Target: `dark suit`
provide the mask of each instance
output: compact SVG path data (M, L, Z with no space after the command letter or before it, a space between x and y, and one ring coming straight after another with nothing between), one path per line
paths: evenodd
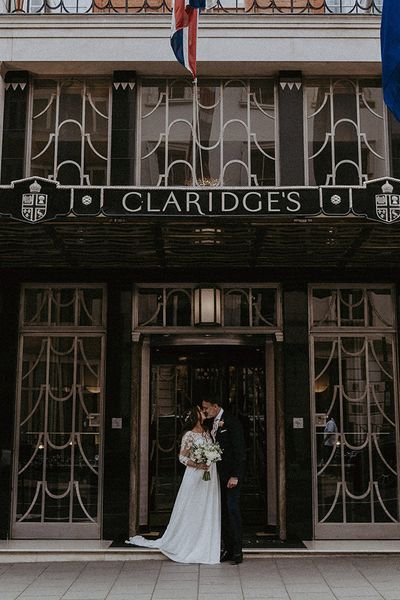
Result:
M240 421L235 417L224 411L220 420L220 425L216 432L216 440L220 445L223 452L221 461L217 462L217 466L220 480L221 490L221 523L223 548L233 555L239 555L242 551L242 530L240 506L240 492L245 472L246 452L243 430ZM238 477L238 486L228 489L226 484L231 477Z

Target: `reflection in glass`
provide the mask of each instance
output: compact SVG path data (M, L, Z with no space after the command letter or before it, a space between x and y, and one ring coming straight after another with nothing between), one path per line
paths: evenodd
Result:
M314 339L314 382L316 459L317 469L318 523L380 523L399 522L398 503L398 483L396 449L396 398L394 385L393 354L393 337L389 334L371 335L346 337L340 335ZM326 423L329 418L333 418L337 427L337 441L327 452L327 432Z
M44 325L61 326L103 326L104 320L103 307L104 303L103 292L102 288L50 287L43 288L28 287L24 288L24 310L23 325L28 326Z
M336 311L337 307L337 293L335 290L325 289L313 289L312 305L313 317L312 326L332 326L337 325L337 315Z
M224 325L229 326L249 326L249 310L250 300L248 290L233 289L231 290L227 290L224 295Z
M182 477L182 469L177 459L177 442L185 413L193 404L200 403L203 397L220 398L229 411L237 416L243 424L247 451L247 462L246 479L243 484L243 519L251 526L263 527L266 519L266 460L266 418L264 357L260 349L205 348L189 349L175 351L171 348L156 348L152 360L151 385L150 473L149 527L161 527L167 523Z
M209 324L216 324L228 327L278 327L278 295L276 287L237 288L228 286L218 286L218 301L216 306L217 310L215 317ZM192 287L169 288L165 287L154 288L138 287L136 296L137 308L135 322L138 327L190 327L197 324L196 313L196 289ZM221 300L222 316L219 308Z
M142 85L141 166L141 185L203 185L207 186L230 185L234 186L275 185L275 114L274 83L269 80L226 80L199 80L196 98L193 94L191 82L186 80L146 80Z
M372 80L328 80L324 81L309 81L306 85L307 118L306 129L308 141L308 185L360 185L367 180L384 176L388 171L385 156L385 114L383 109L382 90L379 82Z
M276 290L267 288L261 289L252 288L251 292L252 294L252 307L253 323L255 326L266 325L272 326L277 325L277 297Z
M57 180L66 185L106 185L108 181L108 134L110 86L108 81L99 79L95 81L78 79L68 80L44 80L38 79L33 82L32 130L30 174Z
M95 522L97 518L98 491L99 441L100 419L95 420L90 416L102 414L100 405L102 345L100 337L52 336L25 336L23 340L23 361L22 365L19 428L20 432L18 477L17 522L88 522Z
M313 288L312 293L312 327L362 327L389 328L394 326L393 296L390 288L376 289L372 287L348 288L343 288L339 286L335 289L323 288Z
M191 290L179 289L175 289L171 290L167 290L166 301L166 326L190 326L192 321L192 294Z
M138 321L138 326L163 326L163 313L162 309L163 303L163 290L161 289L140 288L137 293Z

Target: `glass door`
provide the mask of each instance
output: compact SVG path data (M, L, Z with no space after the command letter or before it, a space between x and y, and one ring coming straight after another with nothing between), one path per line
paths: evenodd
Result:
M28 288L24 290L19 354L17 428L14 473L15 488L12 534L16 538L100 538L102 453L103 437L103 394L105 338L103 319L103 289L56 288Z
M184 470L177 460L179 433L182 427L184 413L193 403L200 403L202 398L210 395L219 398L224 407L239 418L243 425L247 447L247 474L242 494L244 523L247 529L262 531L267 524L266 455L265 357L263 348L220 347L160 348L153 349L151 392L149 521L150 527L158 529L167 523Z
M399 476L399 425L396 338L393 330L394 318L393 302L390 289L354 289L319 290L314 296L314 331L311 337L313 418L314 422L314 507L315 537L320 538L369 538L373 539L398 537L400 533ZM320 309L325 304L325 315Z

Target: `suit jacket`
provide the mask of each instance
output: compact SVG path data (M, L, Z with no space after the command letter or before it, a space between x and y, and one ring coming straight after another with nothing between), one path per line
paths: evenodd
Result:
M217 462L217 467L221 480L227 481L230 477L238 477L240 484L244 479L246 459L246 449L242 425L236 417L224 411L220 420L223 425L218 427L216 434L216 439L223 451L221 461Z

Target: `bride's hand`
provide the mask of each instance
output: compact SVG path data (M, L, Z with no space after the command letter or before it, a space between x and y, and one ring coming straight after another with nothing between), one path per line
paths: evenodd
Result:
M209 466L205 463L195 463L194 461L190 460L186 463L186 466L197 469L204 470L208 470L209 468Z
M209 470L209 466L205 463L198 463L196 466L197 468L205 471Z

